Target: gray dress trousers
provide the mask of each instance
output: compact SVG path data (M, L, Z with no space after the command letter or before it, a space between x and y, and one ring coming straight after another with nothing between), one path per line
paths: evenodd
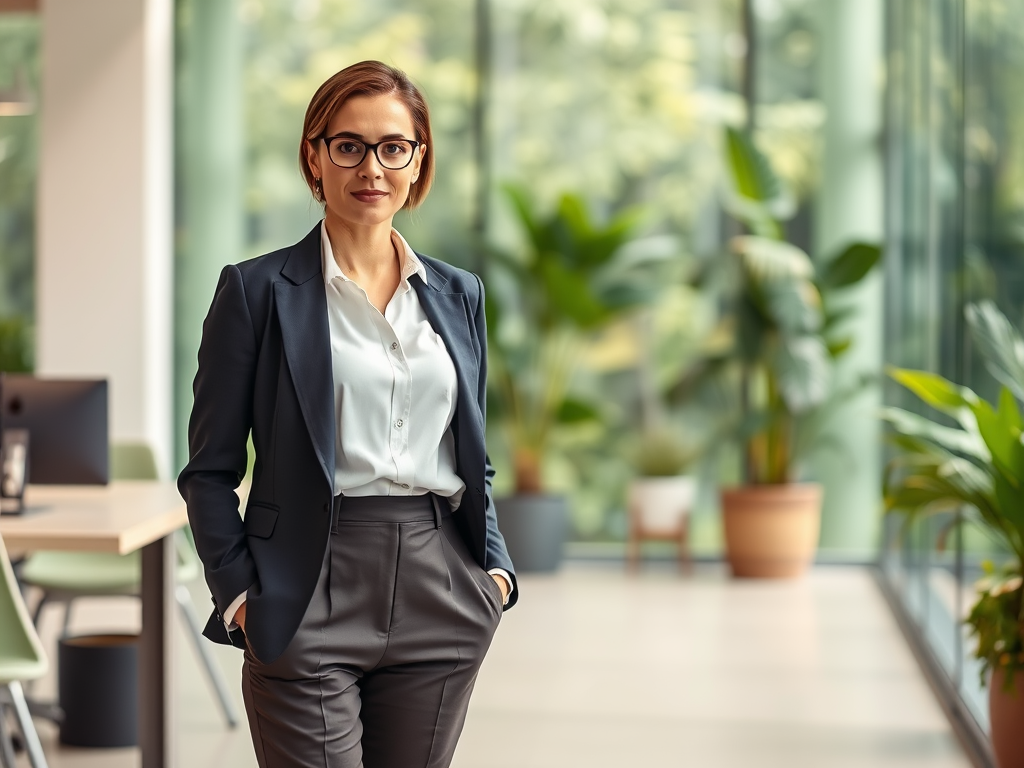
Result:
M496 583L471 556L450 515L446 501L431 494L425 496L348 498L336 496L332 532L316 590L297 632L281 657L266 665L246 649L242 674L243 693L259 768L444 768L450 765L462 727L477 674L502 613L501 592Z

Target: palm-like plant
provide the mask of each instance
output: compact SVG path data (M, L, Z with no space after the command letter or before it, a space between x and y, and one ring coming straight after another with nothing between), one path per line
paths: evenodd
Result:
M893 441L899 452L887 465L884 480L884 500L887 511L904 516L908 524L939 513L957 513L946 528L973 521L1010 554L1006 571L983 582L968 620L978 638L977 656L982 660L983 672L995 667L1004 668L1006 684L1012 686L1014 674L1024 667L1024 589L1021 584L1024 566L1024 420L1018 403L1024 402L1024 340L990 301L967 306L966 315L969 331L988 368L1001 386L997 402L991 404L969 389L929 372L893 369L890 375L931 407L950 418L953 427L896 407L885 408L883 414L894 430Z
M597 405L569 395L571 380L588 334L648 300L655 288L658 265L666 263L674 254L663 247L653 247L655 240L633 240L641 212L630 209L603 223L593 220L581 196L565 193L554 211L544 214L534 211L527 189L509 185L504 188L521 228L525 247L515 254L495 250L492 265L510 279L492 282L487 305L493 414L502 426L513 457L516 493L536 493L542 490L541 468L554 429L560 424L600 418Z
M807 442L807 428L838 395L832 384L832 362L849 348L852 341L841 333L840 324L851 312L842 302L841 293L863 279L881 258L878 246L856 242L819 266L802 250L784 240L780 217L785 215L788 204L766 157L758 151L748 134L729 128L726 135L729 174L732 184L726 207L749 233L731 240L733 274L726 280L735 319L735 345L733 357L741 366L741 412L745 415L739 427L746 449L747 481L756 484L778 484L792 481L798 452Z

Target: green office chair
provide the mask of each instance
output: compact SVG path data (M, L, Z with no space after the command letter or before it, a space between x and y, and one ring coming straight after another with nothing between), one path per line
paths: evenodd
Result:
M25 681L37 679L46 673L48 665L41 643L30 618L12 569L3 541L0 536L0 764L6 768L16 768L12 735L8 730L5 707L12 706L33 768L48 768L38 735L33 724L21 684Z
M73 600L90 596L139 595L141 581L141 554L137 552L124 556L105 553L78 553L54 551L39 551L30 555L22 565L19 574L22 583L42 589L42 596L34 609L33 622L38 628L43 606L52 603L64 603L63 634L67 636ZM201 569L188 527L176 533L177 568L175 596L198 655L216 695L228 725L233 728L238 724L237 714L226 684L202 635L202 626L185 583L197 579ZM144 444L117 444L111 448L111 477L123 480L151 480L158 476L151 449Z

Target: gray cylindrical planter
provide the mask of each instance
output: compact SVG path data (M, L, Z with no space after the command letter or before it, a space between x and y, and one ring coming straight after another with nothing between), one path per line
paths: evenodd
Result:
M60 741L64 744L87 747L125 747L138 745L138 635L105 634L70 637L60 639L58 653L59 702L65 716L60 726Z
M534 495L517 495L495 500L499 528L503 535L512 561L517 573L530 572L554 572L561 563L568 526L568 507L566 498L562 496Z

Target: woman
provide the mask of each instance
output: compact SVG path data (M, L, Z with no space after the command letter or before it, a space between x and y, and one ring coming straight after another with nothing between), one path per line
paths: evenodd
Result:
M408 768L448 766L463 725L471 689L502 611L517 599L513 567L497 527L484 442L486 359L483 289L477 276L414 252L391 224L397 210L418 206L429 190L434 168L428 106L403 72L371 60L343 69L320 86L307 109L300 148L301 170L315 198L326 207L324 219L297 245L223 269L203 331L189 432L190 460L178 479L216 608L205 632L210 639L244 648L243 693L260 768L322 766L326 768ZM235 490L245 473L250 431L256 458L243 521Z

